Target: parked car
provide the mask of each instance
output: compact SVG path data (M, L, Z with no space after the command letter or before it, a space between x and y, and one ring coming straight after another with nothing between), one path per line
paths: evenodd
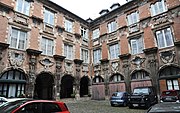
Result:
M4 97L0 97L0 104L2 104L8 101L8 99Z
M159 103L149 108L145 113L180 113L180 103L172 102L162 102L164 103Z
M167 91L163 91L160 96L160 102L179 102L180 100L180 90L165 90Z
M144 86L146 87L138 87L134 88L133 92L129 97L129 102L128 107L130 108L139 107L143 107L148 108L152 105L158 103L158 99L156 89L155 91L155 87L151 86L146 86L148 87Z
M55 101L45 100L41 100L25 99L21 99L19 100L8 102L5 103L0 106L0 113L71 113L68 110L68 109L65 103L63 102Z
M110 102L111 106L121 106L119 105L127 106L128 102L128 93L126 92L114 92L110 98Z

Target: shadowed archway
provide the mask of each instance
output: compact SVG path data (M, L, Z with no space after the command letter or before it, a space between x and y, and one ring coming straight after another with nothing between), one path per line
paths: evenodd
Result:
M60 98L71 98L71 94L73 94L73 88L74 78L70 75L66 75L62 77L61 84Z
M53 99L53 90L54 80L52 76L53 75L51 75L48 73L43 73L39 75L38 75L36 79L35 90L35 98L43 99L47 99L49 100Z
M86 95L88 95L88 90L89 80L88 76L85 76L81 78L80 83L80 96L82 97Z

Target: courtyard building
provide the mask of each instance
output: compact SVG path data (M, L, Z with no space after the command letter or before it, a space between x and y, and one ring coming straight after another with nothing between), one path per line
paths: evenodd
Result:
M180 4L180 0L132 0L123 5L118 3L110 4L110 8L104 9L99 12L100 16L94 20L90 19L85 20L64 8L48 0L1 0L0 3L0 95L10 98L18 97L24 94L29 97L44 99L53 99L70 98L74 97L77 99L88 97L95 100L106 99L115 91L126 91L130 93L135 87L144 86L155 86L158 94L165 90L180 90Z

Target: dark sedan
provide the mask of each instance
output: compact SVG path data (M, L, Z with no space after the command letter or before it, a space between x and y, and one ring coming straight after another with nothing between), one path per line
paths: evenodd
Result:
M68 109L65 103L57 101L43 100L39 100L25 99L21 99L19 100L8 102L5 103L0 106L0 113L71 113L68 110Z
M144 113L180 113L180 103L174 102L162 102L164 103L159 103L149 108L147 112Z

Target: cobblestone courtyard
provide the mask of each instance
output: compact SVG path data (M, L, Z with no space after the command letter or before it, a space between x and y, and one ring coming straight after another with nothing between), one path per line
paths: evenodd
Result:
M69 101L65 102L67 105L71 113L143 113L147 110L139 109L130 109L127 107L111 107L109 101L105 100L101 101L90 100L86 101Z

